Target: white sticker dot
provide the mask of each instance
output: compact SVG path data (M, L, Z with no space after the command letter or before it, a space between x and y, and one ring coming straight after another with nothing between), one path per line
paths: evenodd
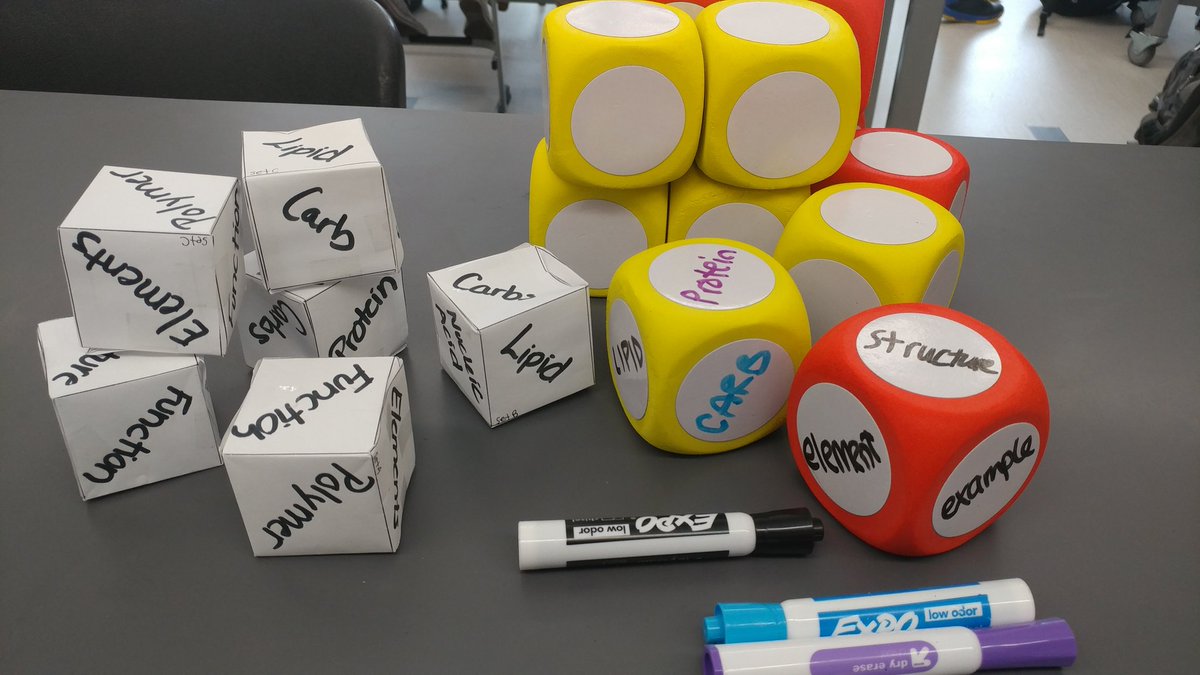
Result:
M630 176L646 172L656 167L669 157L681 140L685 124L685 109L681 94L669 79L655 70L640 66L623 66L603 72L586 85L576 100L572 110L571 127L572 139L581 156L596 169L616 176Z
M953 198L952 203L949 209L954 216L961 221L968 189L967 181L963 181L959 186Z
M1001 358L993 344L974 330L953 320L929 314L899 313L880 317L866 324L856 336L857 353L868 369L885 381L905 391L934 398L965 398L978 395L989 389L999 380L1002 370Z
M929 139L912 134L890 131L867 132L853 140L850 152L863 164L876 170L895 175L920 177L937 175L946 171L952 166L953 157L943 146Z
M702 441L721 442L735 440L755 432L777 415L786 402L795 367L788 353L776 343L759 339L746 339L727 344L708 354L693 366L681 384L676 399L676 411L679 424L688 434Z
M753 175L769 179L787 178L809 169L827 154L835 141L840 127L840 105L835 94L823 80L809 73L789 71L771 75L753 84L741 95L730 113L727 129L727 144L737 164Z
M959 274L960 256L958 250L953 250L945 257L933 276L922 298L923 303L948 307L952 298L957 282Z
M557 213L549 224L546 235L546 247L573 271L585 279L591 288L602 289L609 287L613 273L625 260L648 247L645 231L634 214L618 204L603 200L583 200L569 205Z
M801 446L800 461L821 488L838 506L855 515L868 516L875 514L884 506L890 493L891 477L890 458L884 437L869 411L851 392L835 384L819 383L809 388L801 397L795 411L796 430Z
M648 369L643 341L635 318L625 300L617 299L612 304L608 317L608 337L609 361L620 400L631 417L639 420L644 417L648 403Z
M671 248L658 255L650 265L648 278L655 290L665 297L684 306L707 310L727 310L748 307L761 301L771 293L775 285L775 276L770 266L750 251L731 245L698 243Z
M824 259L813 259L797 264L790 270L790 274L800 291L808 317L813 344L841 321L862 311L880 306L880 300L871 285L856 271L840 262Z
M764 44L785 46L807 44L825 37L830 29L828 21L818 13L801 6L774 2L748 2L733 5L722 10L716 16L716 24L726 34L743 40Z
M729 203L712 208L696 219L688 231L687 238L706 238L710 237L725 238L750 244L769 254L773 251L783 231L783 225L775 216L765 209L757 205L742 203Z
M1000 429L984 440L964 457L947 479L935 501L932 517L933 528L939 535L949 538L967 534L982 525L1011 502L1031 477L1036 464L1040 460L1041 440L1037 429L1029 423L1016 423Z
M924 204L911 196L896 191L878 188L855 188L841 191L827 197L820 205L821 218L834 230L846 236L868 243L891 245L911 244L926 239L936 231L937 221L935 214Z
M675 29L680 23L676 14L662 8L643 3L637 3L620 0L605 0L607 1L584 3L570 10L566 16L566 20L572 27L585 32L604 37L623 38L643 38L664 34Z

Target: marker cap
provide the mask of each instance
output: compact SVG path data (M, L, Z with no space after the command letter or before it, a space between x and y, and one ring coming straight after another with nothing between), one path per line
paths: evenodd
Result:
M720 603L716 605L715 616L709 616L704 618L704 635L706 644L754 642L780 640L787 639L787 621L785 613L781 605L777 603Z
M814 543L823 539L823 524L820 519L814 518L807 508L796 508L751 514L755 529L755 547L751 555L769 557L787 557L807 555L813 551Z
M981 670L1020 668L1064 667L1073 664L1077 656L1077 646L1075 636L1066 621L1053 617L1025 624L974 631L979 641L982 652Z

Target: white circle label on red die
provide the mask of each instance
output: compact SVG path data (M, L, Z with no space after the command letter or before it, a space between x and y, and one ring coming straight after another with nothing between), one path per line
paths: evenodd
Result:
M872 286L858 272L842 263L826 259L811 259L793 266L789 272L801 293L807 313L813 344L840 322L862 311L881 306L880 301Z
M808 170L828 153L837 137L840 127L841 107L834 92L823 80L809 73L789 71L773 74L751 85L738 99L731 110L727 126L727 144L736 163L747 172L765 179L787 178Z
M685 109L683 99L677 87L665 76L653 69L641 66L621 66L601 73L586 85L574 103L571 120L571 137L580 155L597 170L617 176L637 175L653 169L666 160L679 144L685 125Z
M879 188L853 188L840 191L825 198L820 205L820 215L828 226L843 235L867 243L890 245L902 245L916 243L933 235L937 227L937 219L933 211L920 201L908 195L897 191Z
M869 516L878 512L885 504L890 493L892 475L889 455L883 435L873 417L856 396L844 388L831 383L818 383L809 388L800 399L795 412L795 424L801 448L802 460L808 472L830 499L843 509L856 516Z
M568 24L579 30L602 37L623 38L644 38L665 34L675 29L680 23L676 14L662 8L643 3L638 3L621 0L606 0L601 2L584 3L570 10L565 17Z
M1029 423L1016 423L1000 429L984 440L962 459L942 487L934 504L932 523L934 531L941 536L949 538L967 534L985 523L1011 502L1021 488L1029 479L1040 457L1041 439L1037 429Z
M718 310L738 309L754 305L767 297L775 288L775 276L770 266L756 255L738 246L698 243L671 248L658 255L651 264L649 270L650 283L658 293L679 304L697 309Z
M607 288L615 271L624 260L648 247L645 231L635 215L621 205L604 200L583 200L566 206L554 216L547 228L545 246L573 271L585 279L592 288Z
M917 313L899 313L878 318L866 324L858 333L856 345L857 354L867 368L883 380L905 391L934 398L964 398L984 393L999 380L1002 370L1001 358L993 344L974 330L958 322L939 316Z
M792 46L814 42L826 36L830 29L828 21L818 13L801 6L774 2L748 2L733 5L720 11L715 20L718 27L727 34L743 40L769 45Z
M960 253L956 250L952 250L939 265L924 293L921 302L946 307L950 304L958 279L960 263Z
M707 211L695 220L687 234L687 238L726 238L750 244L766 252L773 251L784 229L783 224L771 213L760 206L744 203L730 203L717 206Z
M865 165L876 170L894 175L920 177L933 176L949 170L953 162L953 157L943 146L927 138L912 134L890 131L879 131L862 134L851 143L851 154Z
M690 435L702 441L721 442L736 440L755 432L777 415L786 402L795 367L788 353L777 343L761 339L746 339L727 344L708 354L693 366L681 384L676 397L676 413L679 424Z
M645 352L639 328L630 308L624 300L615 299L608 314L608 337L609 359L619 397L629 415L634 419L640 420L644 417L648 403L648 373Z

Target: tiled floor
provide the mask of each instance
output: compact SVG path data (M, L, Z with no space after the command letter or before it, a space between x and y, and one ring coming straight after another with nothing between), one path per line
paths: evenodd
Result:
M919 130L939 134L1085 142L1124 143L1129 141L1150 99L1161 87L1174 60L1200 40L1193 7L1179 8L1167 43L1160 47L1150 67L1141 68L1127 62L1125 33L1129 27L1127 9L1104 17L1082 18L1052 17L1044 38L1035 37L1040 0L1005 0L1006 13L998 25L942 24ZM499 97L490 52L480 49L415 45L406 47L409 106L414 108L493 111ZM499 17L506 78L512 90L511 112L543 115L539 36L542 17L554 6L514 1ZM426 7L416 14L434 35L461 35L463 19L455 1L443 11L436 0L426 0Z

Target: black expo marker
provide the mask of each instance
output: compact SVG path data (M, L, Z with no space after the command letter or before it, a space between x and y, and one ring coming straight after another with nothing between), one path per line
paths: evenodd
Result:
M753 514L739 512L539 521L522 521L518 523L519 564L520 570L722 558L750 555L763 556L803 556L812 552L814 543L823 539L823 524L804 507Z

